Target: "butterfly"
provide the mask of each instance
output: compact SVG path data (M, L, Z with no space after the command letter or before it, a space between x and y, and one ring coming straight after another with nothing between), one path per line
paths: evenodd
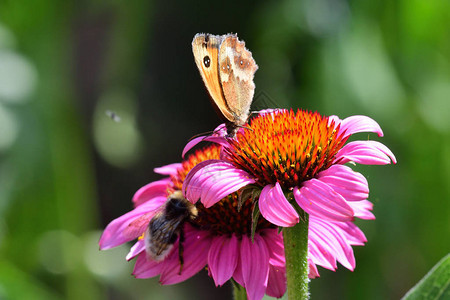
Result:
M245 42L239 40L236 34L217 35L205 34L196 34L192 42L192 48L196 64L206 87L212 99L212 102L219 115L226 121L227 135L233 137L239 127L242 127L246 122L249 116L250 107L253 99L255 87L254 80L254 75L258 67L249 50L245 48Z

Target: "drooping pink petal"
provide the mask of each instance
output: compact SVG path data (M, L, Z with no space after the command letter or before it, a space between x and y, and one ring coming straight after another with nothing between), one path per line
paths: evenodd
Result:
M260 300L264 295L267 285L269 270L269 253L266 244L261 236L255 234L253 243L247 235L242 235L240 257L242 276L249 300Z
M310 241L314 240L318 248L322 253L327 252L331 253L343 266L351 270L355 269L355 260L352 247L346 240L339 227L333 226L333 222L327 222L321 219L317 218L310 218L310 227L309 229Z
M309 238L308 249L309 253L308 257L314 264L319 265L327 269L334 271L337 267L336 261L335 257L332 252L326 250L321 246L324 242L322 237L317 235L309 229ZM314 226L312 220L314 216L310 216L310 227Z
M335 163L344 164L351 161L362 164L373 165L379 165L390 164L392 160L394 164L397 162L394 155L386 146L379 142L375 141L355 141L347 144L337 152L335 160Z
M265 229L260 231L260 235L263 236L269 250L270 257L269 262L271 265L278 266L285 266L285 259L284 248L283 237L282 233L278 233L278 229Z
M240 258L239 257L238 263L236 267L235 271L233 275L233 279L240 285L243 287L245 286L245 285L242 272L242 263ZM239 246L240 248L240 245Z
M325 183L317 179L312 179L304 182L303 187L299 189L296 186L293 191L294 197L300 207L306 212L311 215L323 218L332 221L348 221L352 220L354 214L352 208L347 203L344 198Z
M297 212L287 200L282 191L280 184L277 181L275 185L266 185L262 190L259 199L259 208L262 215L265 219L274 224L278 226L287 227L293 226L299 222L299 217Z
M269 265L269 270L268 281L266 290L266 294L271 297L280 298L285 294L287 286L286 281L286 271L285 267L280 267L272 265Z
M363 232L352 222L333 222L332 224L335 228L339 228L338 230L344 235L346 240L350 245L357 246L362 246L367 240Z
M143 239L140 239L133 245L126 257L126 260L129 261L138 255L142 252L145 251L145 243Z
M361 174L354 171L347 166L341 165L332 165L331 167L323 171L318 174L317 178L331 187L345 199L348 201L359 201L367 199L369 192L368 183L365 177Z
M207 160L196 165L188 174L183 184L183 193L187 199L193 203L195 203L200 199L205 207L208 208L222 199L226 196L234 192L247 185L256 182L245 171L235 168L231 163L219 160Z
M180 266L178 252L178 242L174 246L174 250L162 263L164 264L160 279L160 283L164 285L179 283L191 277L204 268L207 263L207 258L211 243L211 239L209 232L196 230L192 228L188 223L185 227L185 241L183 244L184 249L183 253L184 263L181 274L179 274Z
M167 190L168 186L170 183L170 178L165 178L148 184L139 189L134 195L132 200L135 207L136 207L156 197L167 197Z
M267 229L260 232L263 237L269 251L269 274L267 286L266 290L266 294L273 297L280 298L286 291L286 274L285 261L283 239L282 234L278 233L278 229Z
M132 275L136 277L137 278L150 278L158 275L161 273L163 266L163 262L159 262L155 261L148 257L145 251L139 254L136 261Z
M351 202L347 203L351 206L354 211L354 216L363 219L369 220L373 220L376 218L375 217L371 211L373 209L373 205L370 201L366 200L361 200L363 201Z
M145 222L148 223L151 218L166 200L166 197L157 197L150 201L145 203L109 223L105 229L100 239L99 244L101 250L109 249L134 239L141 235L145 229ZM141 217L146 214L145 221ZM136 219L139 223L133 224Z
M175 163L156 168L154 168L154 172L163 175L173 176L177 175L177 171L181 168L182 168L182 164L180 163Z
M330 116L329 119L331 124L331 120L335 120L335 127L340 124L340 128L337 135L339 135L345 132L344 138L356 133L365 132L372 132L377 133L379 137L382 137L383 135L382 129L376 121L369 117L361 115L354 115L356 116L351 116L341 121L337 116Z
M308 276L310 279L314 279L315 278L320 277L319 273L315 264L309 259L308 258L309 272Z
M235 270L238 263L239 257L239 243L237 238L234 234L230 237L224 235L216 237L212 240L211 247L208 254L208 262L209 270L215 282L216 286L222 285L229 280L232 276Z

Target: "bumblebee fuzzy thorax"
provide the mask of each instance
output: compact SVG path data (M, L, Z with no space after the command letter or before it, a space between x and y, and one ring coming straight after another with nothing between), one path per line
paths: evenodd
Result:
M166 202L158 213L151 219L145 237L146 252L155 260L159 261L163 260L170 252L173 245L180 235L180 242L182 242L183 226L186 221L193 220L196 218L198 212L195 206L183 197L180 191L175 192L169 196Z

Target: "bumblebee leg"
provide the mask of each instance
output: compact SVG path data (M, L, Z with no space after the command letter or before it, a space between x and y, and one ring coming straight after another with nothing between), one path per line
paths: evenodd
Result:
M182 228L179 235L179 246L178 244L179 250L179 258L180 266L179 275L181 275L183 267L184 261L183 254L184 248L183 246L185 238L184 236L184 232L183 228Z

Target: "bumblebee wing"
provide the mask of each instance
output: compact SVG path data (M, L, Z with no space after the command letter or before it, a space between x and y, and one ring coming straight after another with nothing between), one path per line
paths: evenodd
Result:
M149 212L144 214L138 218L134 220L124 229L123 234L126 238L134 239L134 238L138 237L143 234L148 226L150 218L155 213L151 212Z
M145 238L146 249L148 254L155 260L159 261L165 258L170 251L176 241L183 222L185 217L183 217L168 219L161 215L153 218L148 227L147 234Z

